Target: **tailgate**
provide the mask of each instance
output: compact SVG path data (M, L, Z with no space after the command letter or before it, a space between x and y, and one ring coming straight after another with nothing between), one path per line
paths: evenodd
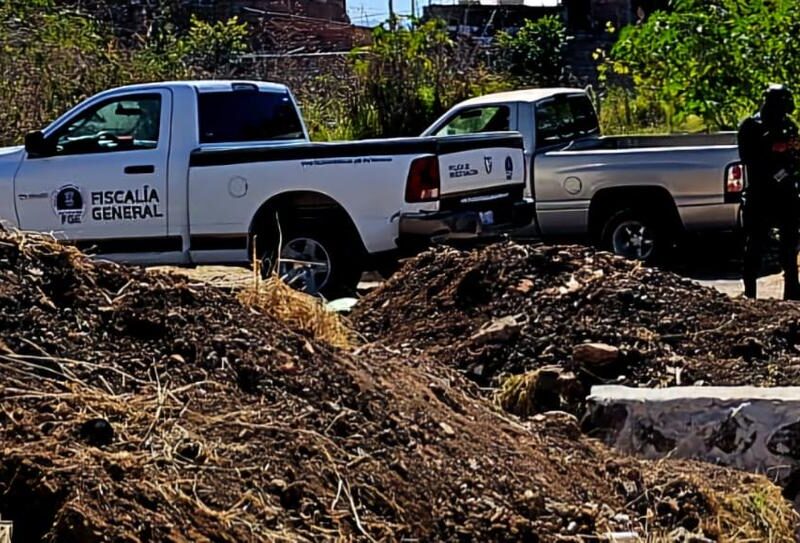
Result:
M469 193L481 193L501 191L523 186L525 181L524 153L522 136L516 133L492 133L464 136L441 137L437 143L441 183L441 197Z

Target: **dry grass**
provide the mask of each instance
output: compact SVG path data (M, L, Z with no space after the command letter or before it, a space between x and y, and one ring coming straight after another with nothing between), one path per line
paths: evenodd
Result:
M494 392L493 400L496 405L505 411L524 418L537 413L533 400L539 376L539 371L533 371L522 374L509 376L503 381L501 386L498 390Z
M713 539L722 543L792 543L797 541L794 530L798 516L790 502L783 498L780 488L766 479L754 480L748 494L739 494L721 489L708 488L700 479L694 478L695 482L712 501L717 515L711 520L711 524L704 524L704 532L714 535ZM676 539L669 534L657 533L647 533L640 539L644 543L673 543Z
M331 346L342 349L348 349L354 346L356 335L338 314L328 311L321 300L295 290L288 286L276 275L262 280L260 261L254 256L251 269L210 266L194 269L167 267L154 267L149 270L186 276L194 281L199 281L219 288L235 290L241 302L281 321L294 330Z
M326 310L322 302L318 299L294 290L289 287L276 276L264 280L257 274L244 268L214 267L206 267L191 269L168 267L153 267L151 271L185 276L191 280L201 282L215 287L236 291L241 302L284 322L290 327L313 338L338 348L347 349L353 345L355 335L348 327L339 315Z
M754 542L781 543L790 543L796 541L793 527L797 520L798 515L788 501L783 498L780 488L763 479L750 493L742 495L733 493L721 495L718 519L720 532L724 541L735 543ZM768 537L764 538L765 533Z
M320 299L298 292L287 285L278 277L274 275L264 280L260 279L260 273L256 270L252 284L240 291L237 296L241 302L277 319L296 331L303 333L314 339L340 349L348 349L354 347L355 335L339 315L327 310Z

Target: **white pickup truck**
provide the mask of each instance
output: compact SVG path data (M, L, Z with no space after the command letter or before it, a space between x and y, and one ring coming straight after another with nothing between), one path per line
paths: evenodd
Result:
M488 95L460 103L445 114L424 132L425 136L460 135L502 130L519 131L525 139L527 186L525 195L535 200L535 222L540 236L546 239L585 239L626 257L647 260L657 259L684 232L735 230L738 225L739 202L745 182L744 168L740 165L735 133L700 135L632 136L601 137L597 115L585 90L566 88L524 90Z
M275 269L292 284L307 291L333 295L353 287L364 269L381 260L432 241L456 237L477 237L508 231L532 221L532 205L522 198L525 174L522 136L508 133L380 140L326 144L311 144L291 91L282 85L241 81L207 81L145 84L114 89L91 97L39 132L28 134L24 147L0 149L0 221L26 231L50 232L87 248L106 259L145 264L248 264L254 247L268 268Z

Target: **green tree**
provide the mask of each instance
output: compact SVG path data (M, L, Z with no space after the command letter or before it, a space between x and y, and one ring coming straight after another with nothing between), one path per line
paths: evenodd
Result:
M235 70L237 59L249 49L248 42L249 35L246 23L239 23L237 16L228 20L211 23L199 19L192 15L187 35L179 42L186 62L195 68L204 71L213 77L226 76L231 75Z
M605 77L620 76L629 80L640 95L650 96L661 105L671 127L693 115L701 117L710 128L733 128L743 116L754 110L768 81L783 82L796 89L800 83L800 75L796 68L800 59L800 45L796 38L800 25L800 4L794 0L675 0L671 12L654 12L645 23L624 28L601 70Z
M524 85L551 86L558 84L566 78L567 72L564 53L567 42L567 31L561 19L555 16L545 16L536 20L526 19L522 27L514 33L500 32L497 37L501 67Z

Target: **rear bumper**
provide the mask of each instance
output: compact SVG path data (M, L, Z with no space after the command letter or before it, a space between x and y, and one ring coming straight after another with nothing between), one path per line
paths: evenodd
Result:
M488 224L486 212L473 210L412 213L405 214L400 217L398 245L401 249L418 248L432 243L489 240L498 238L530 225L533 221L535 210L535 203L528 201L513 203L511 210L511 221L500 224Z

